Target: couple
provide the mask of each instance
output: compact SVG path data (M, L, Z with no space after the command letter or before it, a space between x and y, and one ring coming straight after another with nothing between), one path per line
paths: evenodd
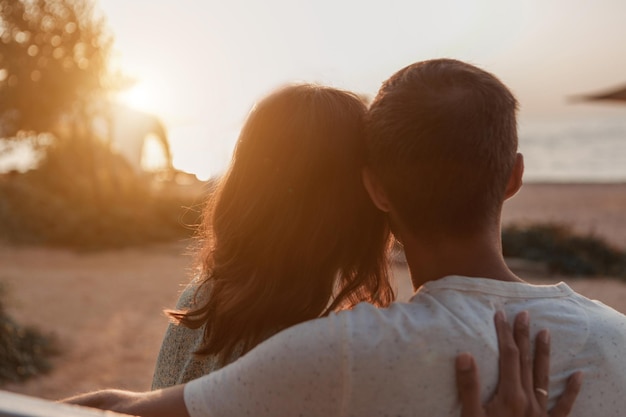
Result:
M497 78L477 68L455 60L439 59L412 64L387 79L368 111L354 95L332 89L307 86L288 87L266 98L253 110L241 134L231 166L218 189L206 219L201 278L193 295L180 306L189 308L171 312L183 333L199 327L196 347L177 342L179 335L167 335L157 371L156 386L168 386L222 368L188 383L142 395L110 390L76 397L68 402L104 407L140 414L150 410L190 416L252 415L423 415L436 416L459 415L453 359L462 351L470 352L480 367L484 396L495 390L498 379L498 338L490 320L498 309L511 316L527 310L533 318L532 334L540 328L550 328L556 352L550 368L551 380L521 378L524 388L532 385L540 399L545 393L553 406L572 372L584 371L586 384L571 413L576 416L618 416L626 406L626 317L605 306L574 293L567 285L536 286L525 283L507 268L501 253L500 218L503 201L517 192L522 183L523 159L517 152L516 99ZM384 259L389 240L388 227L404 247L416 293L408 303L393 303ZM169 361L188 374L167 380ZM194 364L191 350L209 357ZM522 368L530 361L522 342ZM173 356L180 347L183 359Z

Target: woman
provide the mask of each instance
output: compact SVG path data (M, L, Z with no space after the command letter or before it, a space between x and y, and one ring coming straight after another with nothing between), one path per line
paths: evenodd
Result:
M244 126L235 149L230 168L220 181L207 206L201 231L200 273L181 295L176 310L167 312L174 322L167 330L157 362L152 388L158 389L186 382L218 369L233 361L273 334L288 327L364 301L384 307L395 298L387 274L386 255L390 236L383 215L373 206L361 182L361 168L364 163L363 129L366 106L355 94L327 87L305 84L284 87L265 98L251 112Z

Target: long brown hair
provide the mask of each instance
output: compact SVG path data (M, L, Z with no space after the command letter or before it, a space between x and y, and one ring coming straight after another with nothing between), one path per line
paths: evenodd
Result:
M196 353L217 355L224 360L241 346L246 353L271 333L362 301L368 301L380 306L388 305L394 298L387 271L386 256L389 234L384 216L372 205L361 182L361 169L365 161L364 129L365 105L356 95L332 88L306 84L284 87L265 98L251 112L240 135L229 169L220 181L206 209L202 231L202 279L196 294L196 305L190 311L169 311L170 316L187 327L198 328L205 324L204 343Z

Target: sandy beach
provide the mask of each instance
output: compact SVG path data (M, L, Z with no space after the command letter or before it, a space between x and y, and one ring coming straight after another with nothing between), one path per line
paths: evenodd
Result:
M54 360L55 368L50 374L33 379L23 384L11 384L0 388L50 399L56 399L93 389L113 387L137 390L149 389L153 367L167 322L161 311L173 305L182 286L188 280L191 258L187 253L187 241L138 248L81 253L55 249L0 246L0 281L5 289L5 302L8 312L21 323L33 325L58 337L64 354ZM555 222L567 224L581 233L593 233L622 248L626 248L626 184L526 184L520 193L505 205L503 224L520 223ZM532 282L543 283L565 281L576 290L593 299L598 299L626 314L626 283L607 277L576 279L545 275L540 268L517 260L509 260L512 267L521 276ZM411 290L405 265L393 266L401 299L409 298Z

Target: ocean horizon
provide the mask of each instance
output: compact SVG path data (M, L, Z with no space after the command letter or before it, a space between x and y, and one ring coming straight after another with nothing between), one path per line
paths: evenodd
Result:
M521 121L519 125L519 150L524 155L525 167L525 182L572 183L626 183L626 112L624 118L546 119L539 121ZM218 176L227 168L236 138L238 132L230 132L225 135L210 135L208 130L202 126L186 126L170 129L170 140L175 168L197 175L199 179L204 180ZM12 153L2 153L7 144L0 139L0 173L12 170L24 171L35 167L35 161L32 154L28 149L18 148ZM221 136L220 139L210 139L216 136Z
M519 150L524 155L525 167L525 180L529 182L566 182L570 183L581 182L585 183L590 182L626 182L626 111L623 118L601 118L570 120L547 120L520 123L519 132Z
M525 165L525 182L571 183L626 183L626 106L623 117L593 117L573 119L569 118L548 118L537 120L520 120L518 132L519 136L519 151L524 155ZM224 134L212 135L201 126L173 129L171 133L175 167L178 161L189 160L189 172L196 173L202 180L217 176L226 170L238 133L233 131ZM185 150L183 144L190 145ZM220 139L211 140L212 136Z

